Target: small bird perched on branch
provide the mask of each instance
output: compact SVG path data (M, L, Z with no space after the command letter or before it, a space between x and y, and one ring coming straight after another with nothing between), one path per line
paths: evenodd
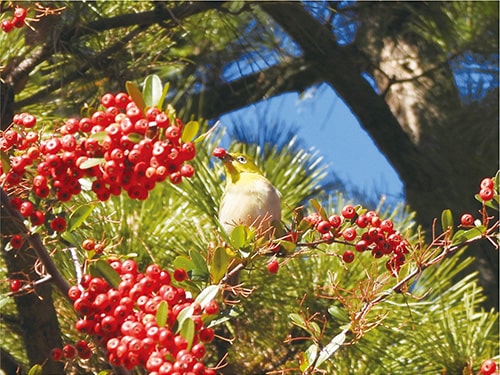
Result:
M280 195L278 191L259 169L250 157L240 153L228 153L222 148L216 148L213 155L217 157L224 163L227 178L225 191L222 197L219 212L219 220L226 233L230 234L234 227L242 224L248 226L268 228L272 223L281 221L281 208Z
M280 193L262 173L250 157L240 153L228 153L224 148L216 148L212 154L218 158L224 163L226 175L226 185L219 208L219 220L225 232L230 235L235 227L241 225L257 228L269 238L273 233L274 224L281 222L281 208ZM239 276L239 271L233 270L233 274L226 280L227 284L234 286L238 284ZM228 300L232 298L226 293Z

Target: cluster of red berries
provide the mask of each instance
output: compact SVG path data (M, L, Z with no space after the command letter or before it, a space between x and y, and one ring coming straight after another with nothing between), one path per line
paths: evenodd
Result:
M10 19L6 19L1 22L1 28L4 32L8 33L10 32L15 28L21 28L25 25L25 21L27 16L27 9L24 8L19 6L17 6L14 10L13 18L9 20Z
M206 368L202 360L206 352L205 343L211 342L215 336L213 330L204 326L204 320L218 313L218 304L214 299L203 307L189 296L183 288L172 285L170 274L155 264L148 266L145 273L139 272L135 260L109 260L110 265L120 276L121 281L117 288L112 288L103 278L84 275L80 284L70 288L68 294L73 303L75 310L83 316L76 324L76 328L80 333L92 334L107 351L108 362L115 366L123 366L128 369L140 366L146 369L150 375L167 374L183 374L212 375L216 374L215 370ZM191 318L194 324L194 336L189 340L176 331L178 314L185 309L192 309ZM168 305L168 313L164 324L159 323L158 310L162 303Z
M499 193L495 191L495 189L494 182L492 178L485 178L481 181L480 186L479 197L484 201L488 201L492 200L495 195Z
M487 359L481 364L480 373L482 375L498 375L497 370L497 366L496 362L492 359Z
M7 187L15 187L27 178L30 182L35 197L44 199L53 197L63 203L82 191L81 179L85 177L92 179L92 190L100 200L105 201L112 195L119 195L123 188L131 198L144 200L156 183L168 179L175 184L180 183L183 177L193 177L195 168L185 162L194 159L196 151L193 142L183 142L181 137L184 124L179 118L171 119L163 112L153 107L143 113L126 93L115 94L107 93L100 100L106 110L94 112L90 117L68 119L57 134L48 139L40 140L37 133L29 130L36 125L36 117L26 113L14 115L13 126L0 137L0 151L11 151L9 171L4 170L0 180Z
M393 222L389 219L382 220L375 211L369 211L365 213L358 214L355 208L351 205L347 205L341 210L341 214L334 214L327 219L322 217L319 213L312 213L304 218L314 230L320 234L322 240L328 243L332 242L336 239L340 239L348 243L352 244L357 252L370 251L375 258L379 258L383 256L388 256L389 258L386 263L387 268L394 274L398 273L401 267L405 262L405 256L408 252L409 242L403 238L400 232L394 229ZM342 256L344 262L349 263L353 262L355 255L354 251L346 250Z
M67 344L62 348L52 348L50 355L52 360L57 361L64 360L70 360L78 358L85 360L90 358L92 355L92 351L90 347L88 342L84 340L79 340L74 344Z

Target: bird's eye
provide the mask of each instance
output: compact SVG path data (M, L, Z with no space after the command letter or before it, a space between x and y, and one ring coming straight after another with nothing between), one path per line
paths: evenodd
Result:
M245 157L243 156L238 156L237 159L238 162L242 164L245 164L247 161Z

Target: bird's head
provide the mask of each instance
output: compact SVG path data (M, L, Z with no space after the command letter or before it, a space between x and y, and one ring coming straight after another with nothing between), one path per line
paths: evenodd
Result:
M241 173L250 173L252 174L263 175L259 168L255 164L251 157L241 153L228 153L225 149L221 148L216 148L213 153L213 155L219 158L223 162L228 176L234 184L239 178Z

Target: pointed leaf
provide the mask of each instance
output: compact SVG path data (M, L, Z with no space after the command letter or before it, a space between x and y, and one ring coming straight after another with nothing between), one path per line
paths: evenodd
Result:
M167 322L168 314L168 305L166 301L161 301L158 307L156 315L156 320L159 327L165 327Z
M104 163L106 159L102 158L90 158L86 160L80 165L80 169L88 169L93 167Z
M193 250L189 253L194 264L193 272L193 276L196 280L197 277L202 278L206 278L209 274L209 272L207 264L205 259L198 251L194 250Z
M311 199L310 202L319 215L325 220L329 219L328 218L326 212L319 202L317 200L313 199Z
M289 316L290 320L291 318L292 323L299 327L305 329L303 330L307 330L307 326L305 321L303 317L300 315L296 313L293 313L289 314Z
M227 253L225 249L221 247L217 247L215 251L212 262L211 273L212 279L214 283L218 283L224 276L226 272L227 267L230 261L230 257Z
M111 266L108 262L102 259L97 260L97 261L90 263L89 267L89 271L92 276L104 278L108 283L108 284L114 288L118 288L118 286L121 281L119 274Z
M453 217L452 213L450 209L446 209L442 211L441 217L441 221L443 232L445 232L449 230L452 231L454 223L453 222Z
M176 257L173 263L174 267L177 268L183 269L187 271L192 271L195 267L195 265L193 261L186 256L180 256Z
M163 90L161 79L156 75L148 75L144 82L142 93L143 99L144 99L145 107L155 107L160 108L158 105L161 99Z
M93 134L88 137L90 139L96 140L100 142L104 141L104 140L108 134L106 131L102 131Z
M220 288L218 285L210 285L200 292L200 294L196 297L195 302L198 302L202 308L202 309L206 307L212 300L214 300L218 293Z
M191 319L185 319L181 327L180 332L181 336L186 340L188 344L188 348L186 349L190 350L194 339L195 328L194 321Z
M73 211L70 216L69 219L68 231L72 231L79 227L87 218L91 213L95 207L95 205L93 204L87 204L79 206L75 211Z
M302 371L304 372L313 364L318 354L318 352L319 348L317 344L313 344L308 347L308 349L303 353L305 354L305 358L304 363L307 363L307 367Z
M319 354L318 360L315 364L315 368L318 368L322 363L333 355L341 346L345 341L346 339L346 334L347 330L344 330L332 339L329 344L328 344L323 348Z
M140 90L136 84L130 81L126 81L126 88L127 92L137 106L140 110L140 111L144 113L145 105L144 99Z
M157 106L160 110L162 110L163 104L166 97L167 96L170 84L168 81L163 87L162 94L158 103Z
M200 126L200 124L196 121L189 121L189 122L185 124L182 132L181 141L185 143L191 141L195 137L199 130Z
M193 315L194 311L194 307L190 305L186 307L180 311L177 317L178 326L177 330L177 334L182 328L183 323L184 325L185 320L190 320Z

